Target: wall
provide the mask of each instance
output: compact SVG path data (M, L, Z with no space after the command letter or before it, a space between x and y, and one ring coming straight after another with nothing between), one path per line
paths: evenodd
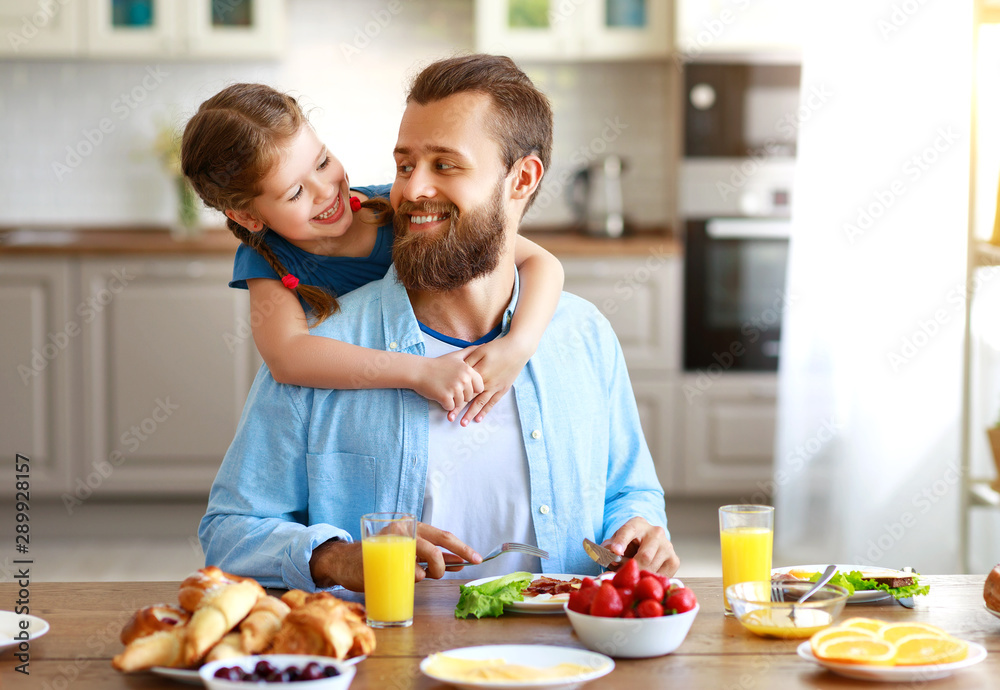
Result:
M405 83L424 65L436 58L473 49L473 0L406 0L399 15L390 13L388 0L288 0L288 54L279 62L0 61L0 226L23 224L167 224L173 219L174 190L149 147L160 123L183 123L204 99L235 81L262 81L300 96L323 140L344 163L354 184L390 182L395 172L391 154L402 109ZM677 73L672 63L621 63L523 66L551 99L556 113L556 141L545 193L532 211L533 223L562 223L572 218L564 192L572 170L606 151L619 153L627 159L625 204L632 218L643 225L669 222L674 199L668 165L674 155L667 122L669 99ZM203 218L218 223L222 216L207 210ZM110 132L99 131L102 118L110 122Z

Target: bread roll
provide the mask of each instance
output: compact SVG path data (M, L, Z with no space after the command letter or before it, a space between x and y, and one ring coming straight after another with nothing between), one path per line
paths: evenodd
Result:
M258 599L253 608L239 626L242 648L246 654L256 654L264 651L269 648L282 624L284 619L290 611L289 606L282 601L272 596L265 596Z
M984 587L984 598L987 607L994 611L1000 611L1000 564L997 564L987 576Z
M175 606L164 604L157 604L137 610L126 624L120 634L121 642L126 645L138 638L185 625L190 617L189 613Z
M117 670L127 672L144 670L157 666L161 666L177 668L191 665L186 662L184 654L185 628L180 626L170 630L159 631L152 634L134 639L123 651L112 659L112 666Z
M186 627L187 633L185 644L185 662L190 665L198 663L211 648L221 640L224 635L234 629L249 613L259 598L266 596L262 587L254 579L213 588L207 591Z
M293 609L286 617L270 651L274 653L323 655L336 658L341 660L370 653L375 647L375 634L366 624L364 608L358 604L341 600L326 592L307 595L304 603Z
M248 581L256 582L252 579L233 575L225 572L215 566L207 566L196 571L190 575L181 583L178 598L180 605L186 610L193 613L198 607L202 599L207 591L219 586Z

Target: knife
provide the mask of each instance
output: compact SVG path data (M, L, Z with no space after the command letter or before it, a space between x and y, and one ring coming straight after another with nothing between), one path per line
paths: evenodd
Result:
M912 595L908 597L906 597L895 599L899 604L909 609L913 609L915 605ZM900 569L901 571L909 574L913 574L915 570L911 567L907 566Z
M587 538L583 539L583 547L587 554L596 562L604 568L611 569L621 563L622 557L614 553L608 549L595 543Z

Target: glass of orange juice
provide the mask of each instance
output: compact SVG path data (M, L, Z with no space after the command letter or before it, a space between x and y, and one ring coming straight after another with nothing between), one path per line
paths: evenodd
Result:
M375 628L406 627L411 626L413 615L417 517L411 514L386 512L366 514L361 519L362 548L366 614L368 625Z
M774 508L772 506L739 504L719 507L724 603L726 615L732 615L731 608L725 597L725 589L732 584L750 581L769 581L772 562Z

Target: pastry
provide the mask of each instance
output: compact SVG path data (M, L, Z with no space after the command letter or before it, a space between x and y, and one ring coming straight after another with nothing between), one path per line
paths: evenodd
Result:
M263 589L256 581L246 580L238 583L213 587L206 591L197 608L186 627L185 654L186 663L192 665L201 660L208 651L243 620L261 597L266 596Z
M196 571L190 575L181 583L178 598L181 607L190 612L194 612L198 607L206 591L222 585L248 581L255 581L251 578L240 577L226 573L215 566L207 566Z
M121 631L120 638L123 644L127 645L137 638L146 636L151 634L185 625L190 617L189 613L175 606L164 604L157 604L137 610L132 616Z
M997 564L987 576L984 587L984 598L987 607L994 611L1000 611L1000 564Z
M214 661L243 656L247 654L242 645L240 633L236 632L228 633L209 651L204 660L207 663Z
M358 604L341 600L325 591L306 596L303 604L295 608L287 615L271 649L273 653L322 655L334 657L341 660L370 653L375 647L375 633L366 625L364 608Z
M164 630L134 639L123 651L112 659L112 665L115 669L126 672L144 670L157 666L171 667L175 668L189 666L184 657L185 627L176 627L169 630Z
M282 601L272 596L265 596L258 599L249 613L239 626L242 650L248 654L256 654L266 650L272 643L285 618L290 611L289 606Z

